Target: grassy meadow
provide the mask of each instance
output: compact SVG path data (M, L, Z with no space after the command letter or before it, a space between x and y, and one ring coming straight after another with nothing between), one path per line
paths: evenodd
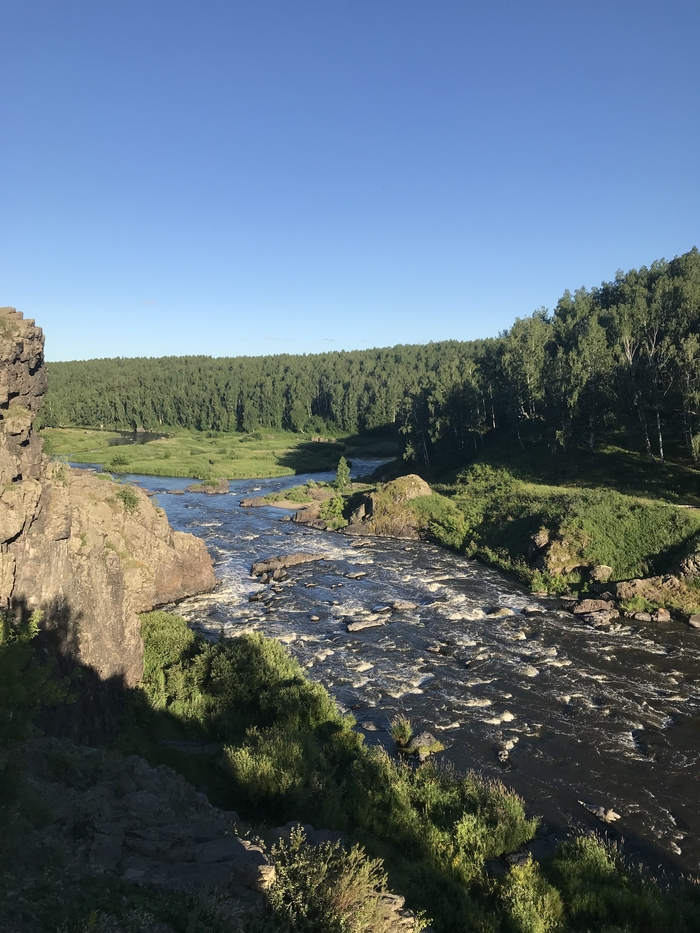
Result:
M41 431L45 453L79 463L95 463L112 472L181 477L205 480L217 478L240 479L284 476L310 472L335 470L341 456L384 459L397 456L397 442L391 434L374 432L318 442L301 433L256 431L250 434L214 432L201 432L180 428L164 429L164 437L142 444L110 446L108 441L120 437L119 433L85 428L45 428Z

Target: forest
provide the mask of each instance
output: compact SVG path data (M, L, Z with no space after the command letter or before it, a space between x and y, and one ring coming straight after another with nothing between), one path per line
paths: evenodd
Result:
M623 273L597 287L565 292L552 312L543 308L516 320L509 329L488 340L445 342L313 355L215 358L205 356L92 360L49 363L50 385L41 417L45 427L82 426L155 430L177 426L204 431L252 433L259 428L292 430L304 434L349 435L385 426L398 434L405 459L419 468L442 469L473 459L493 436L510 433L516 443L540 444L551 450L590 450L612 443L663 462L666 456L697 461L700 456L700 254L695 247L683 255Z

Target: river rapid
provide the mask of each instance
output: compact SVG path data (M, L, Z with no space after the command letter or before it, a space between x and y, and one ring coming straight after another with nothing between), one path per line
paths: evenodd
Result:
M387 725L397 712L408 715L419 730L429 729L447 747L439 759L502 781L523 795L529 812L541 816L552 841L573 829L596 829L624 842L627 853L652 865L700 870L700 632L676 623L646 625L619 618L606 629L594 628L561 609L556 598L536 599L498 571L427 543L350 537L311 529L283 520L289 513L274 507L243 509L238 502L243 496L262 495L314 479L332 480L332 473L307 476L232 482L230 495L162 494L189 485L190 480L137 476L129 478L155 493L174 528L203 537L215 561L220 586L211 594L184 600L176 609L197 629L213 636L259 631L282 641L309 673L332 692L342 708L352 711L368 740L392 747ZM319 552L327 559L292 568L284 583L264 587L249 574L252 561L299 551ZM613 808L622 818L610 826L597 821L578 801ZM358 621L375 622L377 626L349 634L347 624ZM397 599L416 604L415 610L388 609ZM368 472L372 464L356 462L353 473Z

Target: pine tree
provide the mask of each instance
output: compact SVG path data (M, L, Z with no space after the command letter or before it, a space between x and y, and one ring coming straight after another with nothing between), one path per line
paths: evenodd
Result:
M350 484L350 470L345 457L341 457L339 461L336 474L336 478L333 485L339 492L343 492Z

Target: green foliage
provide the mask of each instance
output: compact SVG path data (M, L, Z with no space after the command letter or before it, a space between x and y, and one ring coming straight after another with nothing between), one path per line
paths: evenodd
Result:
M252 435L229 434L225 448L221 443L221 435L187 429L171 429L168 436L126 448L122 446L116 455L108 440L117 435L108 432L62 428L44 428L41 433L45 443L50 443L53 452L68 457L71 461L101 464L104 469L133 473L206 479L223 477L230 479L283 476L316 471L329 471L335 469L340 451L351 448L364 457L388 457L396 453L396 443L392 434L346 437L343 443L313 443L306 436L281 430L272 435L260 435L260 440ZM114 456L128 458L126 463L116 463Z
M562 845L555 859L539 865L531 861L510 871L502 881L487 880L485 862L518 849L535 835L537 821L526 817L521 799L497 782L488 782L470 773L464 777L430 762L416 767L394 760L379 748L366 748L351 719L342 715L324 688L312 682L278 643L255 634L213 644L193 634L182 619L159 611L141 616L146 657L143 690L149 705L132 711L123 750L136 748L157 764L164 760L161 738L177 738L176 725L186 735L223 743L222 757L186 755L164 759L220 794L223 807L274 825L293 819L344 830L369 853L332 846L309 849L298 833L276 850L278 878L265 913L245 927L251 933L288 933L293 930L383 930L372 912L387 872L391 888L410 895L409 906L428 912L438 933L475 929L490 933L549 933L562 929L576 931L625 929L626 933L692 933L700 920L700 889L686 884L668 890L626 867L617 850L587 836ZM150 744L132 744L152 728Z
M119 467L126 466L129 464L129 458L124 451L116 454L112 457L111 464L113 468L117 471Z
M512 867L499 891L500 902L508 919L507 926L515 933L553 933L560 928L564 910L560 893L542 875L536 863L530 858L525 864Z
M339 460L336 472L336 477L334 483L335 488L342 494L350 485L350 468L344 456Z
M679 933L690 933L700 928L700 890L697 884L682 882L665 888L652 878L628 867L615 847L594 836L581 836L560 846L555 858L546 868L547 879L558 888L565 906L570 929L577 931L619 929L629 933L665 933L669 930Z
M467 552L484 558L519 575L534 588L558 592L577 579L566 567L606 564L612 567L614 581L669 571L700 529L700 515L695 511L624 495L609 489L568 488L524 481L504 468L477 463L458 477L451 503L463 516ZM549 530L553 544L548 556L551 570L532 570L527 563L532 537L543 528Z
M43 614L38 610L33 612L27 621L14 624L6 612L0 616L0 746L14 743L23 739L32 731L34 718L42 707L56 704L66 697L66 683L55 679L55 664L39 659L35 652L35 641Z
M409 505L411 509L419 518L421 528L429 534L437 542L447 547L458 549L463 547L467 526L461 511L450 499L434 493L430 496L420 497L411 501Z
M390 733L397 746L403 747L409 743L413 735L413 727L410 719L403 715L397 715L392 721L390 725Z
M125 513L129 514L133 514L138 511L140 502L138 494L132 486L126 485L119 490L116 494L116 496L122 503Z
M656 607L644 597L638 596L622 601L620 605L624 610L632 612L648 612L653 611Z
M318 846L307 845L302 828L294 828L288 841L283 840L273 848L276 870L276 880L268 895L274 930L280 933L396 933L422 930L426 924L420 920L408 928L399 914L389 914L382 908L381 895L387 889L387 877L380 860L369 859L361 847L355 846L346 851L339 843L325 843Z
M335 496L324 501L321 507L320 514L320 518L327 522L330 528L335 530L348 524L344 517L345 501L344 496Z

